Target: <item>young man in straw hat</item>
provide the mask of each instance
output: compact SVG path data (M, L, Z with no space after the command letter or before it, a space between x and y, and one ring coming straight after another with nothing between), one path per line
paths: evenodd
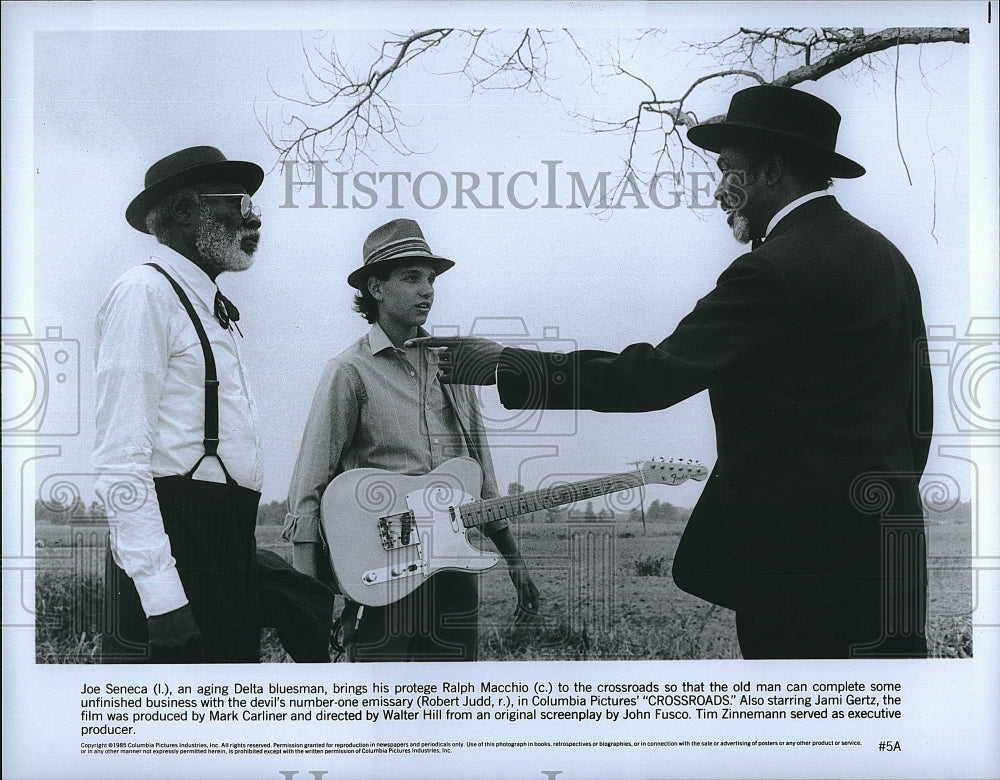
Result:
M172 153L148 168L143 191L127 206L126 219L133 228L156 238L161 246L149 263L131 268L116 281L97 316L96 487L108 507L110 530L105 586L106 620L102 645L102 662L258 663L260 626L274 624L297 660L328 661L329 621L334 596L325 587L267 556L259 568L254 533L263 474L256 404L247 382L238 309L221 294L215 281L221 273L244 271L252 265L260 237L260 213L250 200L265 176L255 163L228 160L217 148L202 145Z
M427 333L423 329L433 303L435 278L455 264L432 253L416 221L398 218L374 230L364 242L364 264L349 275L348 283L357 290L354 308L372 325L368 332L327 365L313 402L290 487L285 537L293 542L295 567L316 577L329 567L320 527L320 500L331 479L350 469L373 468L405 475L424 475L455 457L470 456L480 464L484 476L481 499L497 496L497 485L476 398L472 388L441 386L436 356L430 351L403 347L407 340ZM478 577L472 573L441 570L403 598L383 606L362 606L348 599L342 617L346 652L350 661L475 661L478 653ZM487 523L482 528L506 560L517 594L518 615L537 612L538 595L506 520Z
M927 654L924 630L926 571L923 520L918 484L927 459L931 421L931 390L919 289L909 263L885 237L845 212L827 191L831 179L863 176L863 167L835 151L840 114L826 102L799 90L761 85L734 94L725 122L692 127L689 141L717 154L722 178L715 194L738 241L754 247L734 261L672 334L656 346L635 343L618 354L588 350L557 359L476 339L424 339L424 345L449 348L445 380L497 385L506 407L583 408L609 412L639 412L665 408L707 388L716 426L718 461L683 535L673 563L673 578L682 589L735 611L740 646L745 658L919 657Z

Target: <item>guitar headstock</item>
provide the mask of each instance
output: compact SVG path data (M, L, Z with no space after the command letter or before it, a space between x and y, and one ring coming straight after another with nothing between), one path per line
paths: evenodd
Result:
M709 475L705 466L698 462L690 459L674 459L664 460L663 457L641 463L641 470L647 483L657 482L670 485L677 485L689 479L702 482Z

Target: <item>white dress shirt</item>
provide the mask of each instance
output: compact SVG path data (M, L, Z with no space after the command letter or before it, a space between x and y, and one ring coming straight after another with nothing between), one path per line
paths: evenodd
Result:
M832 197L828 191L824 190L811 192L799 197L786 205L773 216L768 225L765 234L765 239L781 220L798 207L812 200L822 197Z
M94 489L108 508L111 548L116 563L132 578L147 616L163 614L187 604L156 499L153 478L187 473L203 454L205 365L201 343L189 316L167 279L150 266L136 266L119 277L96 315L96 436L93 464L98 475ZM219 455L234 480L245 487L260 491L262 483L262 461L257 409L246 379L239 335L220 326L213 313L217 286L197 265L165 246L150 260L161 266L186 291L210 341L219 378ZM215 457L206 457L194 478L224 483L225 476Z

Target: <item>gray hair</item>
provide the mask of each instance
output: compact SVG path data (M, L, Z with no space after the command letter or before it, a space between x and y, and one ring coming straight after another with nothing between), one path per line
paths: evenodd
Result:
M167 244L170 228L173 220L171 214L171 207L179 199L197 199L203 190L197 187L186 187L169 194L159 201L147 214L145 220L145 225L148 231L162 244Z

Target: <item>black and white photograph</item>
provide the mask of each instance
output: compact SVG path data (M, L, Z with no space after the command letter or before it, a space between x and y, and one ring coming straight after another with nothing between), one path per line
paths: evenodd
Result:
M14 778L317 778L995 777L1000 771L1000 633L1000 275L997 3L283 2L3 2L3 773Z

